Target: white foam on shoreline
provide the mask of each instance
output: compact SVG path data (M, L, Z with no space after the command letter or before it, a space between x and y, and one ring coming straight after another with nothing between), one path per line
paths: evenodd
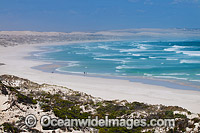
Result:
M144 73L144 76L150 76L150 77L154 75L152 74Z
M200 80L190 80L188 81L200 82Z
M171 76L154 76L152 77L161 78L174 79L184 80L188 80L188 78L182 78Z

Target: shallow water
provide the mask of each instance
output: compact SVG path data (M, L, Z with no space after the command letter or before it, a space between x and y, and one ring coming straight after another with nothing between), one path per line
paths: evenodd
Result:
M66 62L66 65L55 69L60 72L64 72L81 73L86 72L89 74L99 74L103 75L124 76L136 76L151 77L165 79L180 80L184 82L193 82L196 84L200 84L200 41L194 41L159 42L151 42L119 41L111 41L107 42L99 42L81 43L74 45L49 46L41 47L44 51L40 52L34 54L34 58L41 60L45 60L54 62L57 61L62 62Z

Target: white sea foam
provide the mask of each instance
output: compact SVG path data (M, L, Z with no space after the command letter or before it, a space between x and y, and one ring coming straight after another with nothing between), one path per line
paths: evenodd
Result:
M152 74L144 73L144 76L152 76Z
M156 59L158 57L151 57L151 56L148 58L152 59Z
M188 48L188 46L179 46L175 45L171 47L182 49L180 48L184 49L182 48Z
M146 48L148 47L144 47L149 45L142 44L138 44L138 48L144 50L148 49Z
M115 70L117 72L121 72L119 70Z
M96 60L101 60L114 61L120 62L124 60L117 59L105 58L93 58Z
M188 48L192 48L189 46L175 46L177 45L173 46L170 48L164 49L164 51L175 51L177 53L181 53L185 54L189 56L200 56L200 51L184 51L179 49Z
M131 49L114 49L117 50L122 53L126 52L130 53L131 52L146 52L144 51L153 52L153 51L156 52L161 51L162 53L162 50L154 50L142 49L138 49L135 48Z
M162 73L159 75L189 75L191 74L183 73Z
M153 76L157 78L163 78L172 79L176 79L185 80L189 80L186 78L181 78L170 76Z
M134 56L142 56L139 54L131 54Z
M82 48L90 51L92 49L94 49L94 47L90 47L86 45L87 46L85 46Z
M92 53L96 56L94 57L103 57L116 56L125 56L127 55L121 54L111 54L97 53Z
M76 61L69 61L67 65L67 66L64 67L71 67L80 66L80 64L77 64L80 62Z
M179 46L175 45L169 48L164 49L164 51L178 51L176 50L187 48L187 46Z
M166 58L166 60L177 60L179 59L173 58Z
M141 51L145 51L149 48L145 47L149 45L142 44L138 44L137 48L127 49L117 49L121 52L130 52ZM135 45L134 44L134 46L135 46ZM116 49L115 48L115 50L116 50Z
M132 67L124 65L120 65L122 66L117 66L116 69L132 69L137 67Z
M191 81L200 82L200 80L189 80Z
M109 50L109 47L105 45L99 45L98 48L103 48L101 49Z
M181 60L180 63L200 63L200 61L194 60Z
M118 50L122 53L125 52L129 52L142 51L140 49L120 49Z
M178 49L174 48L168 48L164 49L164 51L176 51Z
M189 56L200 56L200 51L178 51L181 53L185 54Z
M110 61L120 62L124 64L128 62L132 62L130 61L128 61L124 59L119 59L105 58L93 58L96 60Z

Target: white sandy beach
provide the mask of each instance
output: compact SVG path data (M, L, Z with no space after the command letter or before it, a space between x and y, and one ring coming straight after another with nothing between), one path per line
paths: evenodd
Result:
M35 46L48 45L53 45L51 44L39 44L35 45L29 44L31 45L20 45L13 47L0 47L0 62L7 65L0 65L0 75L4 74L8 74L18 76L22 78L26 78L30 80L41 84L44 83L59 85L68 87L68 88L86 93L96 97L101 97L101 98L110 100L112 99L116 99L142 102L152 104L160 104L167 105L180 106L189 110L195 113L200 113L200 91L178 90L165 87L145 84L134 82L130 82L126 80L112 79L107 79L95 77L80 76L74 75L67 75L55 73L50 73L44 72L38 71L40 70L32 69L31 67L44 64L45 62L36 61L25 59L23 58L31 52L38 50ZM62 44L67 44L65 43L59 43ZM55 45L55 43L52 44Z

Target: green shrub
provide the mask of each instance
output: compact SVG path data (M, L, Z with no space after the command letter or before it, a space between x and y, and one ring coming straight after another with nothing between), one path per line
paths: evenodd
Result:
M51 111L51 106L46 104L42 104L41 107L45 113L46 112Z
M168 118L174 118L174 116L173 111L165 111L165 116L163 117Z
M17 100L19 103L30 104L37 104L37 101L35 100L32 99L34 98L26 96L22 94L17 93L19 94L15 95L17 96Z
M136 110L147 109L149 106L143 103L137 102L134 102L130 103L126 103L126 106L129 107L130 110Z
M187 116L182 114L175 114L174 117L177 118L187 118Z
M11 133L19 133L20 131L18 128L14 127L14 125L10 123L5 122L5 123L2 124L4 132Z

